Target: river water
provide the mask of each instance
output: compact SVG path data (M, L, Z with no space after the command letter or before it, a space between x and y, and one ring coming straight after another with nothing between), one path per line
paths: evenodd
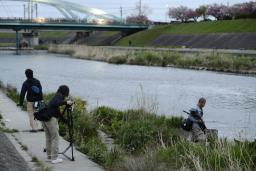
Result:
M197 102L200 97L206 97L207 103L204 112L204 118L209 128L214 128L219 130L219 135L230 138L246 138L251 140L256 138L256 78L252 77L242 76L204 71L198 71L182 69L155 67L149 67L125 65L115 65L99 62L69 58L65 55L49 54L44 52L38 53L36 52L17 56L10 52L0 52L0 80L14 85L20 89L22 83L25 79L24 72L25 68L32 68L36 78L40 79L45 92L54 92L62 84L66 84L70 86L72 95L77 96L87 100L88 104L91 109L97 106L105 105L121 109L136 107L143 105L161 114L168 115L181 115L187 117L182 111L195 107Z

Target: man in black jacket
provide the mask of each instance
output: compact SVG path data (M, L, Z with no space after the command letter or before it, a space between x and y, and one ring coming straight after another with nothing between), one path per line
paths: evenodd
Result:
M33 77L33 72L31 69L27 69L25 72L27 79L23 84L22 87L20 94L20 98L18 106L23 106L25 96L26 94L27 104L27 110L28 112L30 125L32 129L30 132L38 132L36 131L37 127L37 124L35 120L34 119L34 103L38 101L42 101L43 100L42 87L40 83L40 81Z
M47 156L48 160L55 164L63 162L62 158L58 158L58 154L59 150L58 146L59 144L59 130L58 119L64 117L61 115L63 115L60 110L60 106L67 105L72 105L72 101L68 100L67 102L65 99L69 94L69 90L68 86L64 85L63 85L58 88L58 89L54 97L49 101L48 106L47 105L48 110L47 112L52 116L50 120L46 122L43 122L44 132L45 130L46 142L46 148Z

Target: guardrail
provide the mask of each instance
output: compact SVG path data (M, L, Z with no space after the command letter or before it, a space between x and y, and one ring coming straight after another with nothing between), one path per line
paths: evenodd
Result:
M74 24L95 25L103 26L106 25L125 26L147 26L149 25L139 24L128 24L117 22L107 22L104 24L100 24L96 22L88 22L84 20L69 20L57 19L55 20L51 19L47 19L44 21L29 20L19 19L0 19L0 23L19 23L24 24L22 23L31 24Z

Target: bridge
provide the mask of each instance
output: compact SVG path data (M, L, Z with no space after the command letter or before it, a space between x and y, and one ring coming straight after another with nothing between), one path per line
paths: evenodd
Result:
M119 31L132 32L136 32L147 29L149 25L131 25L115 23L111 24L99 24L80 22L64 22L60 21L48 22L37 22L26 20L0 20L0 29L11 29L17 31L24 29L43 30L70 30L83 31Z
M28 15L28 19L32 19L34 10L33 9L33 4L37 3L42 4L48 5L55 8L65 17L63 18L72 19L78 19L79 17L73 12L84 14L87 16L83 17L87 20L100 19L105 19L115 21L121 21L121 19L113 15L107 13L99 9L89 7L67 1L63 0L0 0L3 1L10 1L23 2L27 2L28 4L28 11L27 9Z
M19 30L54 30L87 31L111 31L132 32L136 32L147 29L149 27L146 25L141 25L135 24L129 25L123 23L122 19L113 15L107 13L99 9L83 6L70 2L62 0L0 0L1 1L9 1L24 2L28 3L28 11L27 18L25 18L26 11L24 6L24 19L6 19L0 18L0 29L11 29L16 31L16 48L19 49ZM64 18L48 19L38 17L36 11L36 17L34 17L33 3L38 3L50 6L55 8L62 14ZM76 14L78 13L85 15L82 18L77 15Z

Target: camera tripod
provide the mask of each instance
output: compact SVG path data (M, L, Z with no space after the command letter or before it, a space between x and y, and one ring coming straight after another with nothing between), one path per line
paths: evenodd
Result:
M73 144L73 119L72 115L73 107L72 105L67 105L64 110L63 112L64 114L66 110L67 112L67 124L69 131L69 143L68 147L62 152L58 154L61 154L71 161L75 161L73 151L74 153L73 149L74 151L73 147L74 149ZM66 156L66 152L70 149L71 149L71 157L67 155Z

